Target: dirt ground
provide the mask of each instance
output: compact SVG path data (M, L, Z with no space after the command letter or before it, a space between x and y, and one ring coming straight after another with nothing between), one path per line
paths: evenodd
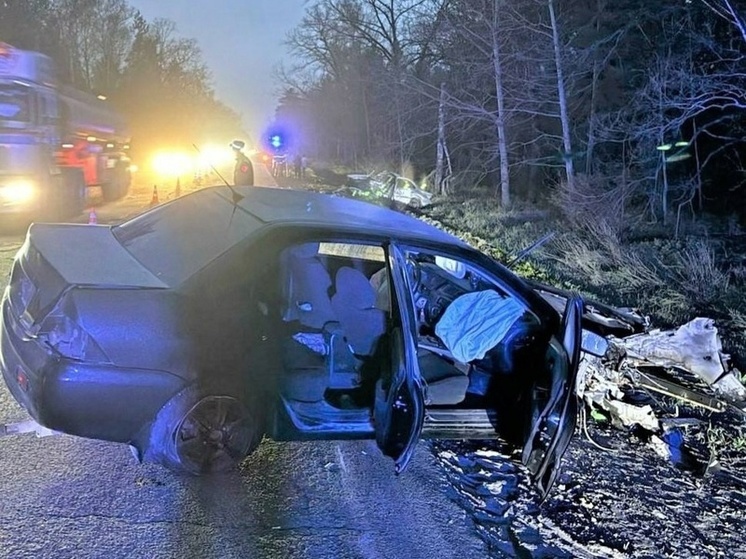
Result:
M499 557L524 557L695 558L746 558L746 468L741 467L703 475L680 468L658 455L653 448L633 435L599 428L591 424L589 434L613 450L601 450L578 431L564 460L564 469L558 484L544 503L538 503L522 471L505 463L505 455L487 444L469 443L433 443L433 450L447 473L453 498L471 512L480 533Z

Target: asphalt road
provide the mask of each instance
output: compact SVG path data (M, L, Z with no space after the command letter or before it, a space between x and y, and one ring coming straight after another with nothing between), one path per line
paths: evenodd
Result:
M446 479L430 452L421 445L407 473L395 477L392 462L381 455L373 442L281 443L266 441L234 474L208 479L180 477L157 465L139 465L125 446L61 435L43 438L28 434L0 438L0 557L17 558L187 557L210 558L416 558L487 557L489 553L463 509L445 496ZM122 201L96 208L99 223L115 222L142 210L150 201L153 185L143 183ZM0 236L0 277L6 277L13 254L22 241L22 234ZM27 418L2 384L0 391L0 422L13 422ZM263 167L257 166L257 183L271 184L271 178ZM161 203L175 193L164 184L158 189ZM191 187L181 185L183 194Z

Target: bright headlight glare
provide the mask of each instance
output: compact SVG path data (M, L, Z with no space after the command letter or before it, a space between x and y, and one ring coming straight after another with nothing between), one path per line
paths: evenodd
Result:
M197 164L202 167L213 166L219 166L227 164L231 162L233 158L233 154L228 146L224 146L212 144L209 144L201 147L197 156Z
M35 186L32 181L24 179L17 179L4 184L0 183L0 198L7 202L16 203L23 203L33 199L35 192Z
M184 153L176 152L163 152L153 156L153 167L156 172L161 175L172 176L177 176L191 172L192 163L191 158Z

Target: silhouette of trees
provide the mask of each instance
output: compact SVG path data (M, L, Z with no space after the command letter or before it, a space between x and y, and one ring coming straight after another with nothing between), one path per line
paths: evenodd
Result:
M304 20L287 38L297 63L285 85L293 84L315 132L310 148L316 155L351 165L387 166L419 176L437 177L439 191L475 187L499 197L505 207L516 199L545 200L559 193L563 204L611 214L602 218L621 223L634 214L667 223L675 215L719 204L745 209L742 192L746 119L746 39L743 9L731 0L668 1L656 0L316 0L308 4Z

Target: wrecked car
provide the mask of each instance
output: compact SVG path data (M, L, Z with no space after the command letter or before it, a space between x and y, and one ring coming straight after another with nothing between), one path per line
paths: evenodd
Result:
M360 201L314 193L280 189L215 187L203 189L152 209L120 225L33 224L16 258L2 301L0 329L0 370L14 398L45 428L78 436L130 444L141 460L158 462L179 471L200 474L231 468L256 448L264 435L276 440L374 439L383 453L393 459L396 473L404 470L421 438L484 439L500 437L522 450L521 459L543 495L551 489L576 422L577 400L573 389L580 357L582 300L572 295L559 313L530 286L503 266L449 234L412 217Z
M432 204L432 193L417 186L412 180L392 172L386 171L370 175L362 174L347 174L348 182L345 192L354 197L369 198L388 201L393 204L399 204L416 209Z

